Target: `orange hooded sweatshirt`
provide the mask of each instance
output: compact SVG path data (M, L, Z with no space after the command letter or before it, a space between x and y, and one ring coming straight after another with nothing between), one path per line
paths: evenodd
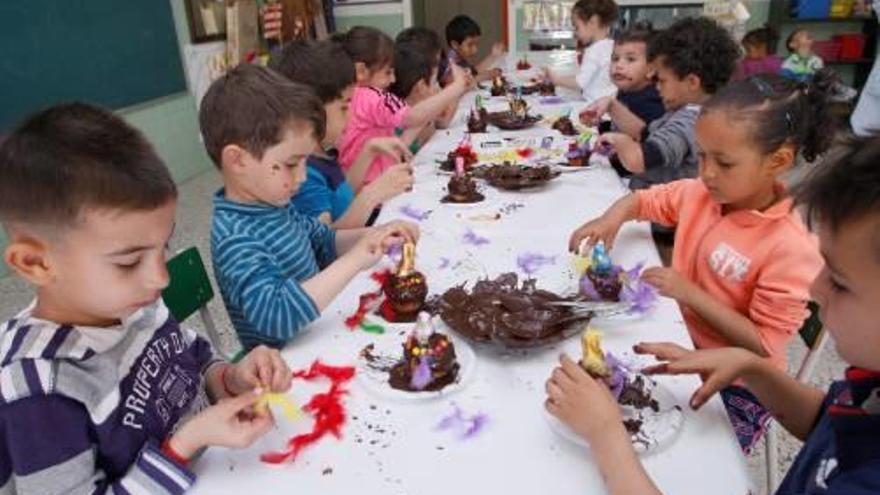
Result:
M790 338L801 326L806 317L809 286L823 266L816 237L809 232L799 214L792 209L793 201L787 196L764 211L743 210L722 214L721 204L715 203L702 181L689 178L637 192L639 219L676 227L672 268L724 304L750 319L755 325L764 348L778 369L786 370L786 346ZM730 343L687 306L682 305L683 315L696 348L729 347ZM778 184L779 191L784 195L784 186Z

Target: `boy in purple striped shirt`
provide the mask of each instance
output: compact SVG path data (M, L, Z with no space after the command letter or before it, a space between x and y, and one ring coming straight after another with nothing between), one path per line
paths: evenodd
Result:
M112 113L83 103L55 106L28 119L0 146L0 220L11 238L4 257L10 268L36 288L36 300L26 309L0 327L0 493L5 494L184 493L195 480L186 465L189 458L206 446L245 447L272 427L271 415L253 410L262 387L280 392L290 388L290 371L277 352L259 347L234 366L215 358L209 343L190 330L180 328L160 299L161 291L169 282L164 255L173 229L177 192L168 170L142 135Z

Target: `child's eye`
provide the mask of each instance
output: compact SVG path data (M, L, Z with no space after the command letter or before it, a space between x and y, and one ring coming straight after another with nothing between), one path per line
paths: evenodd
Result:
M717 161L718 165L722 168L725 169L729 169L733 167L733 164L732 164L728 162Z
M140 258L139 258L131 262L115 263L116 267L120 269L125 271L129 271L135 269L140 263Z
M832 277L829 278L832 291L832 292L839 293L845 293L849 291L847 287L843 285L838 282Z

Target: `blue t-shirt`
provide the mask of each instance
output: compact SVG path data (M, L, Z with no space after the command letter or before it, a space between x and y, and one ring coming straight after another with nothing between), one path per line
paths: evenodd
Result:
M646 128L648 124L664 115L666 111L661 98L656 88L652 83L639 91L627 92L619 91L616 98L633 113L645 122Z
M776 493L778 495L864 495L880 493L880 374L853 368L846 371L846 380L832 384L824 403L818 421Z
M335 152L331 152L327 157L310 155L307 160L307 177L292 201L296 209L307 216L317 217L326 212L331 214L332 222L343 216L353 201L355 195L354 191L346 180L337 160Z

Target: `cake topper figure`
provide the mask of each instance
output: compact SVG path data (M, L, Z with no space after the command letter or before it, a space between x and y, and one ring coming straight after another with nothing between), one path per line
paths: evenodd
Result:
M613 265L611 259L606 250L603 241L599 241L592 249L590 268L595 274L604 275L610 273L613 268Z

